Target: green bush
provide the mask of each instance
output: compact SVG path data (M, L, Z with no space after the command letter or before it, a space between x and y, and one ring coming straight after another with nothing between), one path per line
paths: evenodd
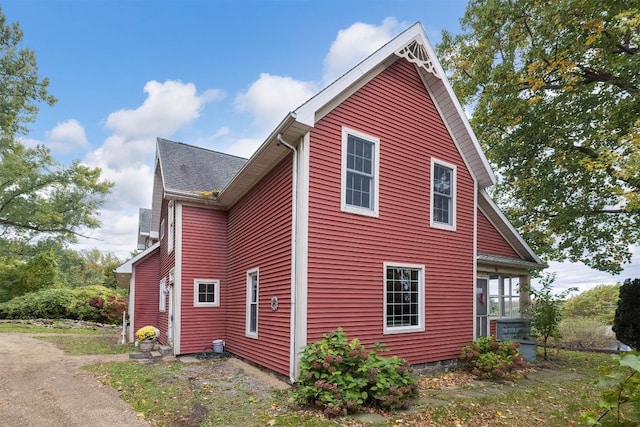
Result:
M477 377L482 378L499 380L504 379L517 379L520 375L519 371L527 366L518 349L518 344L510 341L500 341L491 335L487 337L481 337L461 349L460 363L462 368L470 372Z
M417 393L417 387L410 367L405 360L395 356L389 358L381 356L378 352L385 351L380 344L367 351L357 338L349 341L341 328L324 335L324 340L309 344L303 349L301 361L301 372L296 389L291 393L298 403L314 405L323 410L326 415L335 416L356 412L364 405L376 407L394 409L408 406Z
M607 326L603 324L600 320L581 317L575 318L568 318L561 321L559 325L560 338L556 341L564 347L579 349L598 349L615 346L616 342L615 337L611 334L607 334Z
M62 288L48 289L37 292L30 293L0 304L0 318L7 319L32 319L36 318L85 320L103 323L119 323L122 319L122 313L127 309L127 300L116 291L102 286L95 285L78 288Z
M624 284L620 287L618 303L614 318L613 329L618 340L636 350L640 350L640 278L632 280L630 279L625 280Z

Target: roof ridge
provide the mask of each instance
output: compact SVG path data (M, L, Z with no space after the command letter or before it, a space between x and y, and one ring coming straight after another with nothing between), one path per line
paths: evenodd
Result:
M239 159L244 160L248 160L247 158L211 149L199 146L194 145L179 141L175 141L171 140L165 138L157 137L158 142L162 141L163 142L168 143L185 146L185 147L197 149L225 156Z

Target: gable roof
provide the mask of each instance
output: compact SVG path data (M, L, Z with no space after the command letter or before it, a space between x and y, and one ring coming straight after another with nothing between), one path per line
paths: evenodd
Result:
M138 236L138 249L144 249L147 240L151 234L151 219L152 213L151 209L141 208L139 209Z

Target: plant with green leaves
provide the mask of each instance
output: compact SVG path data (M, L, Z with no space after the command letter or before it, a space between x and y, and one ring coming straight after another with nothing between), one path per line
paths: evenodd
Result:
M618 340L627 345L637 350L640 350L640 279L631 280L627 279L621 287L620 290L618 303L614 318L613 330Z
M527 365L518 349L518 344L512 341L500 341L494 336L478 337L474 342L465 346L461 349L460 360L461 367L479 378L498 380L507 379L516 379L520 377L520 373Z
M571 297L562 306L563 317L568 318L583 318L592 319L598 321L604 325L609 325L613 324L614 317L619 295L620 284L608 285L602 284Z
M378 344L368 352L358 339L348 340L342 329L338 328L335 332L324 334L324 339L318 342L308 344L302 351L300 376L292 395L297 402L304 404L311 404L323 410L326 415L333 416L356 412L364 405L393 409L407 406L417 394L417 387L410 367L405 360L395 356L386 358L379 354L385 348Z
M525 313L530 317L533 335L542 340L544 352L544 360L548 360L548 346L550 338L559 339L560 335L559 325L562 319L562 313L561 304L569 294L576 291L576 288L570 288L558 294L554 293L552 286L555 279L555 274L542 276L542 289L536 289L532 287L529 290L532 300Z
M461 33L453 35L444 31L438 54L461 103L472 110L471 125L499 177L494 195L507 216L537 253L546 259L580 261L599 270L618 273L631 258L629 245L640 243L640 76L638 72L640 55L640 8L637 1L569 0L470 0L461 23Z
M599 405L600 413L589 412L582 417L582 421L588 426L635 426L640 425L640 354L636 351L611 356L615 362L614 366L604 366L600 367L602 378L598 384L604 388Z

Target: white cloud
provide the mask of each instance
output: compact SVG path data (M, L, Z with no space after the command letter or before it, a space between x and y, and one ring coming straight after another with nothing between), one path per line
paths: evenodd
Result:
M235 100L236 109L249 112L254 116L254 125L267 128L273 128L290 112L309 99L316 91L315 83L298 81L290 77L279 76L262 73L258 79L243 93L238 94Z
M244 138L238 140L234 142L228 147L224 151L225 153L241 157L248 158L252 156L254 152L258 149L260 145L263 141L258 139Z
M352 67L389 41L401 31L407 27L407 23L399 22L394 17L388 17L378 26L360 22L356 22L346 29L340 30L329 51L324 60L324 71L323 82L327 84L338 78Z
M201 95L197 94L195 85L191 83L183 83L179 81L168 80L163 83L151 80L145 86L143 91L149 95L141 106L133 110L123 109L110 114L107 119L105 126L117 134L133 138L163 136L169 136L179 129L187 125L197 118L205 103L215 99L220 99L223 95L222 91L208 90Z
M83 127L76 119L71 119L64 122L58 123L56 127L46 133L49 142L46 144L55 152L73 152L84 148L89 144Z

